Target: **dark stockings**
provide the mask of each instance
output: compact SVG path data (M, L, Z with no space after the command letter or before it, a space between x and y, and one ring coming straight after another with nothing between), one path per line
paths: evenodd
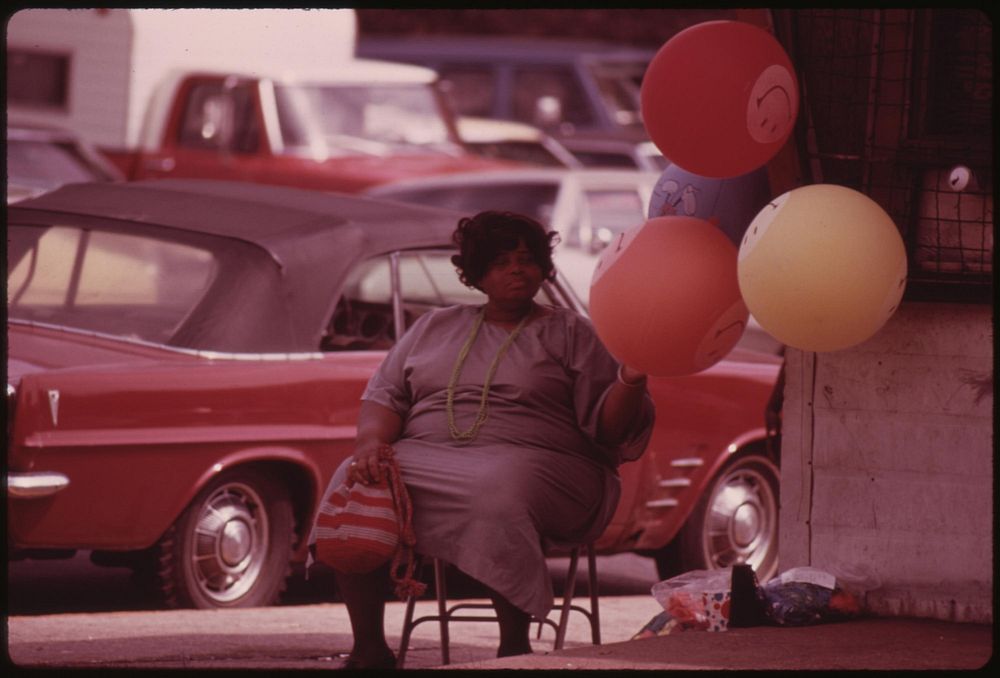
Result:
M384 633L384 611L389 569L387 565L365 574L349 574L336 572L335 577L339 593L348 610L354 639L350 660L356 668L371 667L383 667L388 668L394 666L394 656L387 643Z
M492 601L498 618L500 629L500 643L496 657L502 657L527 654L533 652L529 640L530 615L512 604L499 594L494 591L490 590L490 597Z

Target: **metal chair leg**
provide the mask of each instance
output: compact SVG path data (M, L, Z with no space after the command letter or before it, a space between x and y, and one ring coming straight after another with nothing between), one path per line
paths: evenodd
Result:
M589 620L591 624L592 638L593 645L601 645L600 628L599 602L597 568L596 563L596 556L593 544L587 544L585 548L587 549L588 571L588 590L590 597L590 615Z
M579 557L579 546L571 551L570 560L566 581L564 587L564 595L560 613L560 617L557 629L554 649L559 650L563 647L567 630L569 615L575 589Z
M450 649L449 651L450 640L448 624L449 620L449 614L447 610L447 597L444 567L439 559L435 558L434 563L435 584L438 607L442 660L444 666L450 664Z
M400 645L397 653L396 668L400 669L404 668L405 661L409 643L413 628L412 622L416 603L416 596L412 595L407 600Z
M563 649L567 633L570 612L575 610L586 616L591 626L592 643L600 645L600 622L596 554L591 543L583 546L573 548L570 552L570 559L558 624L549 619L538 619L540 633L542 624L552 625L556 634L554 650ZM442 665L450 665L450 644L449 621L497 621L496 616L466 616L456 614L457 610L471 608L493 608L490 604L461 603L448 608L446 584L446 563L435 558L433 562L438 614L427 615L414 619L416 598L412 596L407 600L400 647L397 657L397 668L403 668L413 629L421 623L428 621L439 621ZM589 610L573 604L578 574L580 548L587 548Z

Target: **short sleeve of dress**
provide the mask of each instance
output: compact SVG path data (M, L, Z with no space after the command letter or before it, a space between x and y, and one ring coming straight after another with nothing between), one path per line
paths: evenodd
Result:
M618 361L604 347L590 322L579 316L573 316L567 319L567 350L568 368L574 376L574 402L578 425L594 443L604 457L616 466L624 462L638 459L645 451L652 433L655 416L655 407L650 395L645 392L641 405L641 412L629 436L619 444L614 446L601 445L597 440L598 422L600 410L611 389L617 380Z
M405 417L412 404L412 393L406 378L406 358L411 354L421 335L431 320L433 311L421 315L388 352L385 358L370 379L361 397L362 400L370 400L386 407Z

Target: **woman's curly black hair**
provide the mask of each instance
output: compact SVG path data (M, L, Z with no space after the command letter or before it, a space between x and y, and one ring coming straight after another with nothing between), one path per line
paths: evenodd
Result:
M547 231L543 225L530 217L512 212L488 210L460 219L452 237L461 252L450 259L458 271L460 280L469 287L480 289L480 283L493 260L504 252L515 250L522 238L542 272L543 280L552 281L556 275L552 255L553 246L558 242L558 234L553 231Z

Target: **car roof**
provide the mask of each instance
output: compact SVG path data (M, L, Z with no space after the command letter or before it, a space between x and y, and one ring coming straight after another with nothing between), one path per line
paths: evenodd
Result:
M413 64L405 64L389 60L379 60L359 58L333 65L323 65L316 71L282 71L271 74L271 78L279 83L299 83L326 86L366 84L374 85L387 84L425 84L432 83L439 77L433 69ZM252 76L260 78L260 71L255 71Z
M654 181L659 177L659 173L637 169L591 168L533 168L531 169L492 170L470 173L458 173L415 178L388 183L370 189L366 194L373 196L389 196L398 191L420 188L431 188L454 187L508 183L558 183L571 176L589 184L600 184L601 180L618 182L623 181Z
M69 184L44 195L18 204L17 208L72 213L134 221L164 227L240 239L270 251L278 257L288 244L316 229L363 230L365 237L377 248L379 243L413 242L416 247L448 242L458 216L453 211L415 206L401 220L398 205L363 196L347 195L249 183L191 179L160 179L103 184Z
M540 142L544 137L546 133L538 127L516 121L474 116L459 116L456 121L460 136L464 142L490 142L514 140L519 141L533 141Z
M8 119L6 130L6 139L11 140L61 142L72 142L79 141L78 137L66 129L57 127L29 122L24 122Z

